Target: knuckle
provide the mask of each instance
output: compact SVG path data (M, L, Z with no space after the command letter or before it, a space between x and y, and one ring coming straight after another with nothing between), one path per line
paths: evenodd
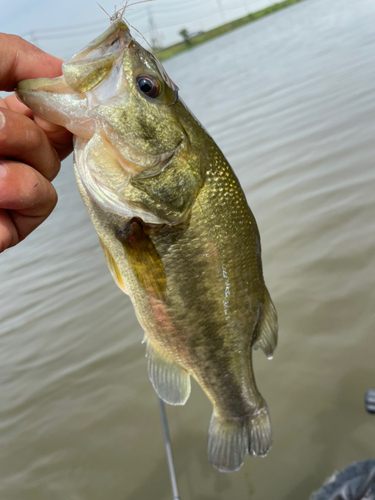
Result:
M47 180L39 178L37 182L33 186L30 193L30 197L33 201L30 205L35 213L39 216L46 218L49 216L54 209L57 203L58 199L56 191L54 187Z
M51 213L57 204L58 200L58 196L56 191L52 185L51 186L50 201L50 213Z
M51 170L51 179L49 180L53 180L59 172L60 171L61 163L57 153L53 148L54 157L53 164Z
M21 36L13 34L9 34L8 36L7 34L8 41L9 39L9 44L13 44L17 45L22 44L24 43L24 39Z
M21 36L17 35L10 34L6 34L6 39L4 40L9 47L19 47L21 44L21 46L25 44L25 41ZM17 54L15 58L15 63L17 63Z
M12 246L12 241L11 234L9 233L4 234L6 235L2 235L2 236L0 239L0 253L4 252L6 250Z

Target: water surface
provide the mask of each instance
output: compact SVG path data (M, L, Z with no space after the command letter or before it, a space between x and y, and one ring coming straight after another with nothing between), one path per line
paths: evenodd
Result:
M354 461L375 457L375 418L364 413L363 393L375 384L375 260L375 4L370 0L308 0L189 51L166 63L167 70L180 87L183 98L223 149L239 178L258 222L262 238L265 277L280 316L280 342L272 362L255 352L255 367L258 384L270 407L274 433L274 446L267 459L247 459L239 474L223 475L211 468L206 459L206 435L212 407L196 383L186 407L168 409L176 468L182 500L304 500L330 473ZM69 158L55 184L61 201L51 218L21 245L1 255L0 330L0 499L4 500L122 500L171 499L170 488L156 398L147 376L141 332L128 298L117 289L107 270L97 238L77 192Z

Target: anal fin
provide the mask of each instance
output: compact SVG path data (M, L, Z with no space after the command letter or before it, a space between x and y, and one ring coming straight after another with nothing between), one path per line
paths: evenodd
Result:
M173 405L184 405L189 397L191 388L190 379L190 375L182 368L169 359L154 346L149 339L147 339L146 354L148 361L148 375L157 394L164 402Z
M260 329L258 337L254 345L254 349L262 349L268 359L272 359L273 353L277 345L277 338L278 326L277 313L269 294L268 290L265 288L265 298L264 307Z

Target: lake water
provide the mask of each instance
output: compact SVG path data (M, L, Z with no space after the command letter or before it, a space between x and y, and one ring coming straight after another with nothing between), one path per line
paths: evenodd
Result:
M166 63L167 70L180 87L183 98L223 149L243 185L261 231L265 277L279 313L280 341L273 360L268 362L261 353L255 352L255 370L260 389L269 404L274 432L274 446L266 459L247 458L240 472L229 475L217 473L206 460L206 435L212 407L196 383L186 407L167 408L181 500L306 500L328 475L354 461L375 457L375 418L364 411L363 394L375 384L375 5L372 0L307 0L187 52ZM0 327L0 500L165 500L172 499L156 397L147 376L142 333L128 298L117 289L106 267L98 241L75 187L70 157L56 181L60 201L52 217L20 246L1 254Z

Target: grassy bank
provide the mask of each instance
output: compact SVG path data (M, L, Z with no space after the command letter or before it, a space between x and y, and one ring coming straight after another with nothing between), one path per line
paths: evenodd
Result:
M289 6L298 3L303 0L286 0L235 20L198 35L191 38L190 39L188 44L184 41L157 52L158 58L161 60L165 60L193 47L244 25L257 20L265 16Z

